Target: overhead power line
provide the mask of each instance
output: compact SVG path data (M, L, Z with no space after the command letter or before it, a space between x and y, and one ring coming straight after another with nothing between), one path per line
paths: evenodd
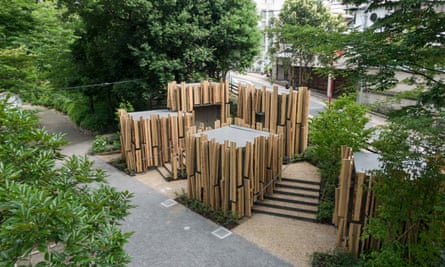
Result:
M92 84L83 85L77 86L66 87L60 88L56 88L59 89L77 89L82 88L101 87L105 87L111 85L128 83L142 80L146 80L148 78L141 78L139 79L127 80L111 82L107 82Z

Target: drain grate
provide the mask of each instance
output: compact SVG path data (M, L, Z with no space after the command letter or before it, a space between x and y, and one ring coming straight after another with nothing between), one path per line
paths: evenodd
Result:
M168 199L166 200L162 202L161 201L161 205L167 208L171 207L177 204L179 202L174 201L176 200L170 199Z
M227 229L223 227L219 227L219 228L212 232L212 234L220 239L223 239L231 235L233 233Z

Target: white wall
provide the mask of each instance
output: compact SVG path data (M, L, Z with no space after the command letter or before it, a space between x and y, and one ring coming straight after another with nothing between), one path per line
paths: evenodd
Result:
M272 17L278 17L284 2L284 0L255 0L256 6L257 6L256 10L260 18L258 26L262 32L267 28ZM272 41L272 37L270 34L263 32L263 37L261 47L261 51L259 56L255 62L253 68L256 71L264 72L264 67L271 63L270 62L269 52Z

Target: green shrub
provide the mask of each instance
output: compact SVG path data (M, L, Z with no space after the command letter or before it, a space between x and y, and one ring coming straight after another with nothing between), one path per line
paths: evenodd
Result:
M80 125L81 121L88 115L89 111L88 107L86 103L82 101L76 101L70 103L67 108L67 113L70 118L75 124Z
M122 157L120 157L110 162L110 164L121 171L126 173L127 174L131 176L133 176L136 174L134 170L128 169L127 165L125 161Z
M363 262L359 259L357 259L351 254L340 249L337 249L332 252L316 252L311 255L311 266L314 267L359 267L364 266Z
M178 194L177 201L199 214L229 229L234 227L239 224L237 213L229 212L226 216L221 208L214 211L208 206L202 202L198 200L189 198L183 191L182 194Z
M103 136L96 136L95 139L92 144L92 150L94 153L98 153L105 152L107 147L107 141L105 137Z
M85 117L81 120L79 124L82 128L102 133L117 130L117 124L114 120L114 112L109 108L105 102L99 102L95 104L95 109L93 114L89 109Z
M332 200L325 200L321 202L320 203L318 209L317 220L322 223L331 223L334 209L334 201Z
M355 152L364 147L373 129L365 129L365 126L369 119L366 115L368 108L355 102L355 95L349 96L342 96L329 105L327 110L318 114L320 115L311 119L309 137L311 145L305 155L307 159L319 167L321 176L321 191L319 212L318 216L321 221L329 222L332 215L328 212L333 210L333 204L335 200L335 188L338 183L338 177L340 173L341 161L341 146L346 145L352 147Z
M92 144L92 149L91 149L93 153L99 153L115 151L119 151L121 147L120 141L120 137L118 133L115 133L111 135L97 135L94 140Z
M132 207L131 200L133 194L127 191L120 192L106 184L106 173L100 169L95 169L93 162L86 157L72 156L66 159L60 152L61 146L67 144L60 133L52 134L39 127L39 119L34 113L16 108L10 108L6 101L0 101L0 122L1 128L0 141L3 145L0 150L0 241L0 266L15 266L21 260L25 261L32 252L38 250L42 256L33 266L126 266L130 259L123 247L132 233L123 233L118 224L129 214ZM50 249L48 244L58 244L57 249Z

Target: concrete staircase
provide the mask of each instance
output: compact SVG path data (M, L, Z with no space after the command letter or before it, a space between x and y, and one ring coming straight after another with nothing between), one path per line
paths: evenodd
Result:
M272 196L265 196L264 201L256 201L253 208L253 213L260 213L289 218L311 222L316 222L316 219L319 201L320 182L298 178L282 178L282 181L276 183Z

